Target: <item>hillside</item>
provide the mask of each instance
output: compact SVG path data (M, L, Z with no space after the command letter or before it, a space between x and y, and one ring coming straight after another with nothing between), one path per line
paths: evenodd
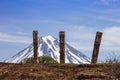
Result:
M75 64L18 64L4 63L0 63L0 80L116 80L111 78L114 78L114 75L111 75L109 70L111 69L112 65L108 64L110 65L105 64L107 65L99 64L95 65L85 64L79 64L81 65Z

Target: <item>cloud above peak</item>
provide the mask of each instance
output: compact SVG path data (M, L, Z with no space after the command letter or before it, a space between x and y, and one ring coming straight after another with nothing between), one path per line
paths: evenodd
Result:
M15 43L22 43L26 44L31 43L32 39L31 41L31 38L25 36L15 35L5 33L1 33L0 31L0 42L4 42Z
M120 0L101 0L99 1L105 4L114 3L115 3L120 1Z

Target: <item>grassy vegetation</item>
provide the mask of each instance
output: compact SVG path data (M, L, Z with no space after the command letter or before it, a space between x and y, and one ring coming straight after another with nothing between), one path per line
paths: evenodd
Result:
M39 60L39 64L33 64L33 58L26 59L24 63L27 63L25 64L16 64L4 63L0 63L0 80L120 80L120 63L117 57L113 57L109 59L104 63L94 64L58 64L55 60L55 62L49 57L42 56L44 57L41 58L40 56Z
M56 63L52 64L47 63L43 64L44 63L34 64L30 63L24 64L14 64L0 63L0 80L120 80L119 75L120 64L110 64L106 63L98 64L60 64Z
M38 57L38 63L58 63L58 62L54 60L54 59L49 56L42 56ZM28 58L21 62L21 63L25 63L23 64L28 63L34 63L34 61L33 57L29 58Z
M120 56L117 56L113 54L109 56L108 59L107 59L105 64L110 65L110 67L107 67L106 65L107 73L111 76L116 80L120 80ZM110 78L111 78L111 77L110 76Z

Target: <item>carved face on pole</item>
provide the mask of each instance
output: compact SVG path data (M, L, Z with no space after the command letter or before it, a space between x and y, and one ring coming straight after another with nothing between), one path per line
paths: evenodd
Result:
M60 63L65 63L65 32L63 31L62 30L59 34L60 41L58 42L60 42L59 47L60 45Z
M33 49L34 53L34 63L38 63L38 31L33 31L33 45L34 51Z
M96 34L96 38L95 39L93 52L92 57L91 63L96 63L97 61L99 50L100 45L102 36L102 32L97 32Z

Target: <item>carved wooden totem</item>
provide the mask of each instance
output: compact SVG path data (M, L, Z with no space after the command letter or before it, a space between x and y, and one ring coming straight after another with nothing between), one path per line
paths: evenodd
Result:
M66 32L63 31L59 32L59 41L60 43L59 42L60 52L60 63L65 63L65 33Z
M99 50L100 45L102 36L102 32L97 32L96 34L96 38L95 39L93 52L92 57L91 63L94 63L94 65L97 61Z
M38 63L38 31L33 31L33 46L34 58L34 63Z

